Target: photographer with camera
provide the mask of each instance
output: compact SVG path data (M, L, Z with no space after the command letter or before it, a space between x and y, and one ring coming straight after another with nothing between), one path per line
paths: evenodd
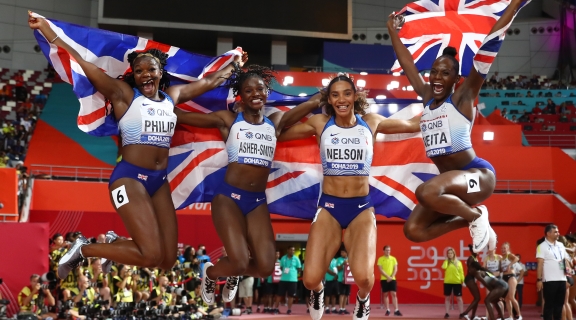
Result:
M102 266L100 258L90 258L90 266L86 270L85 274L91 282L91 286L97 290L99 297L99 299L108 301L108 307L111 302L111 295L108 278L103 273Z
M197 283L194 291L190 293L191 299L189 300L189 304L194 305L198 313L201 313L204 317L211 316L214 318L218 318L221 317L224 310L224 308L220 306L216 306L216 304L212 305L208 305L203 301L201 293L201 282Z
M23 288L18 295L18 303L20 307L20 314L27 314L34 315L39 319L56 318L56 314L48 312L47 307L55 305L55 300L51 293L47 284L40 284L40 277L37 273L30 276L30 285Z
M134 278L135 276L132 267L127 265L118 265L118 275L113 277L113 287L115 290L115 298L114 296L116 302L133 302L133 292L137 291L137 284Z
M152 272L147 268L139 268L135 278L136 284L137 289L134 294L135 302L146 301L150 298L150 284Z
M64 237L59 233L55 233L50 240L50 256L49 254L50 262L49 260L50 267L51 272L57 272L58 262L67 251L68 247L64 242Z
M88 278L81 274L78 278L78 284L77 288L70 289L72 296L72 301L74 306L69 312L69 314L76 318L85 319L85 315L80 315L78 306L81 305L85 305L85 306L93 304L96 299L97 295L96 290L92 287L90 282Z
M152 290L148 301L155 301L157 305L163 304L167 306L175 305L175 294L167 292L167 289L169 285L169 279L165 276L160 276L158 279L158 285Z

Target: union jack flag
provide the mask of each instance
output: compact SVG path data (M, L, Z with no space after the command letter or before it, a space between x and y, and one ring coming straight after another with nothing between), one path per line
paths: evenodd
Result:
M231 193L231 197L234 199L239 200L241 199L241 195L235 193Z
M48 19L46 20L59 37L77 51L83 58L99 67L102 71L115 78L126 73L130 68L127 58L128 54L134 51L144 51L155 48L167 53L169 57L165 69L170 76L172 85L188 83L202 78L205 74L220 70L229 64L236 55L242 55L242 48L237 48L215 58L188 52L177 47L167 45L144 38L76 25L56 20ZM105 97L94 88L75 59L63 49L49 43L39 30L34 30L35 36L42 51L64 81L73 85L73 90L80 102L80 109L77 121L78 127L86 133L97 136L107 136L119 134L117 123L111 113L111 106L106 103ZM205 112L227 109L229 103L233 101L228 88L219 87L179 106L186 111L194 110ZM33 12L36 17L43 17Z
M421 134L378 135L374 148L374 159L369 180L371 197L377 214L406 219L417 202L415 191L420 184L438 174L436 166L425 156ZM168 174L175 208L180 209L195 203L211 201L217 187L223 180L228 160L225 145L216 129L210 130L193 128L188 126L179 126L174 135L170 152ZM278 143L267 186L266 195L270 212L283 215L313 220L321 190L322 172L318 147L315 137L304 140ZM414 104L400 110L390 117L395 118L408 119L422 112L422 104ZM292 107L284 105L283 109Z
M510 3L510 0L422 0L407 4L398 14L404 16L404 24L399 33L400 40L408 47L419 70L429 70L434 60L441 55L444 49L449 46L456 48L460 65L460 74L467 76L472 68L474 55L478 52L483 42L493 26L503 13ZM391 70L397 72L402 70L397 59ZM510 24L500 31L498 38L500 42L504 39L504 33ZM499 47L492 46L494 58ZM531 1L527 1L522 4L521 8ZM482 69L487 72L486 65Z

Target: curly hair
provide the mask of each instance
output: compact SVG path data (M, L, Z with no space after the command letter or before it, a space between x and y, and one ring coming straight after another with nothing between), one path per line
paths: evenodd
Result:
M248 79L252 77L257 77L263 80L264 83L267 88L270 89L273 80L276 80L275 71L267 67L256 65L249 65L247 69L237 68L234 69L226 84L227 87L231 88L234 96L238 95L244 82Z
M330 92L331 86L335 83L339 81L343 81L348 82L351 86L353 90L357 95L357 97L354 103L354 113L364 115L366 114L366 109L369 105L366 99L366 94L363 92L359 92L357 91L353 81L348 76L344 75L339 75L331 80L326 89L321 91L322 95L321 101L331 106L328 101L328 97ZM331 117L335 115L334 106L325 108L326 114Z
M128 61L132 70L118 78L126 82L132 87L136 87L133 70L136 59L143 57L149 57L154 58L160 66L162 72L167 64L168 54L165 53L158 49L150 49L144 52L131 52L128 56ZM170 80L167 72L163 72L162 77L159 84L160 90L164 90L170 86Z

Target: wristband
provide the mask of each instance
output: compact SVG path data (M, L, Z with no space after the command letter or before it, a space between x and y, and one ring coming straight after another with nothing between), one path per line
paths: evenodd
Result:
M49 42L52 43L58 39L59 38L58 34L54 39Z
M537 282L542 282L542 278L537 278Z

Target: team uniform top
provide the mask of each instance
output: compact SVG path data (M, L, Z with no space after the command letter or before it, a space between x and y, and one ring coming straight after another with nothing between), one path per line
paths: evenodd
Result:
M512 263L511 262L508 258L508 256L504 257L503 258L501 261L501 270L503 271L507 269ZM514 269L511 268L511 271L515 274Z
M335 122L335 118L333 115L325 126L321 135L320 142L320 152L324 176L368 176L370 172L373 155L373 140L372 131L366 123L360 116L356 114L356 124L354 127L346 128L338 126Z
M228 154L228 162L231 163L235 162L244 164L248 164L270 168L274 157L277 139L275 134L276 130L274 125L271 120L265 117L263 122L259 124L252 124L245 121L242 113L238 113L236 118L230 129L226 143L226 147Z
M499 270L500 264L500 260L497 258L494 259L496 260L491 260L488 258L486 265L486 269L490 271L491 272L498 272Z
M425 147L426 155L431 158L438 156L451 154L466 150L472 147L470 136L473 120L471 121L464 116L454 105L450 95L446 101L441 105L434 109L430 109L431 101L426 104L420 122L421 131Z
M150 99L141 94L139 90L133 87L134 93L134 97L126 113L119 119L118 124L121 133L123 146L134 144L140 144L151 145L164 148L169 148L172 136L173 136L177 118L173 111L174 103L170 97L165 93L160 91L161 96L165 96L162 100L158 101Z

